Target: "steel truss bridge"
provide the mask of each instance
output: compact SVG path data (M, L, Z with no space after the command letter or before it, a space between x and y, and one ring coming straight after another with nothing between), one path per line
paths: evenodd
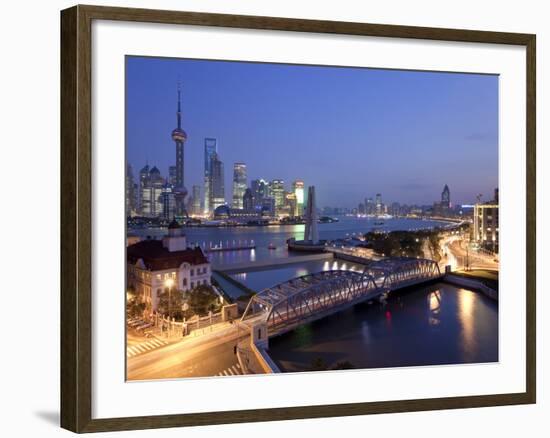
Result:
M385 259L370 263L362 272L345 270L330 270L302 276L263 290L251 298L243 315L242 322L248 325L263 322L267 323L269 335L279 334L300 325L323 317L363 301L377 298L394 290L442 277L438 264L432 260L400 257Z

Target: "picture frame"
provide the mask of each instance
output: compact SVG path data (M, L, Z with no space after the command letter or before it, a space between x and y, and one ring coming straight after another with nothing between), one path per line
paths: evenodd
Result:
M536 152L536 35L527 34L314 20L123 8L78 5L61 12L61 328L61 427L78 433L282 420L508 405L536 403ZM93 69L92 22L101 20L134 23L203 26L222 28L295 32L330 36L349 35L364 37L510 45L524 47L526 51L525 74L526 78L525 101L526 114L525 139L526 161L526 202L525 209L526 231L525 299L526 307L525 330L525 392L361 402L159 415L94 418L92 414L93 374L93 332L92 328L93 296L92 290L93 266L92 180L94 169L92 152L93 124L92 73Z

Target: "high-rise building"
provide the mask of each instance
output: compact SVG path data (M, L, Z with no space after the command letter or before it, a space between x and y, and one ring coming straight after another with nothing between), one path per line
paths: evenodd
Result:
M441 207L443 210L448 209L446 210L450 209L451 205L450 198L450 192L449 188L447 184L446 183L441 194Z
M304 203L305 199L304 192L304 181L300 180L295 180L293 184L292 190L296 198L296 207L295 216L302 216L304 212Z
M366 198L365 201L365 211L367 215L374 215L376 212L376 206L374 200L371 198Z
M167 181L162 187L160 197L160 201L162 205L162 212L161 216L165 219L172 219L175 214L175 195L173 191L173 186Z
M235 209L243 209L243 196L247 187L247 171L245 163L234 163L233 174L233 190L232 207Z
M262 197L261 206L262 215L271 217L275 216L275 202L274 198L268 196L263 198Z
M211 205L212 211L217 207L225 204L224 168L223 162L219 160L219 156L215 152L212 156L210 165L211 169Z
M269 186L268 182L262 179L256 179L251 181L251 189L254 201L255 207L261 207L262 205L263 198L269 196Z
M131 216L135 214L137 205L136 198L136 185L134 179L132 166L129 164L127 164L125 186L126 213L126 216Z
M378 193L376 195L376 214L379 215L383 213L383 207L381 195L382 194Z
M213 138L205 138L204 145L204 211L207 215L213 212L212 201L212 173L211 164L214 154L217 154L217 139Z
M285 204L285 198L284 181L282 180L276 179L271 182L271 194L275 201L275 212L278 213L278 210L283 208Z
M147 166L140 171L140 177L141 215L149 217L159 217L163 215L164 208L162 194L165 182L161 176L160 172L156 166L152 167L146 174Z
M290 192L286 192L285 195L285 208L288 212L288 216L293 217L299 216L298 213L298 208L297 197L294 191Z
M148 183L149 177L150 166L147 164L139 171L138 195L138 201L137 210L139 215L144 215L144 211L147 209L145 200L144 191L145 188Z
M244 193L243 196L243 206L242 208L246 211L251 211L255 210L255 207L253 194L251 189L250 188L246 188Z
M193 185L192 190L192 196L193 200L192 205L192 213L195 215L199 215L201 212L201 203L200 186L198 185Z
M177 177L176 166L169 166L169 173L168 182L175 187L177 183Z
M176 207L175 207L177 216L185 214L185 196L188 194L184 184L184 144L187 139L187 135L181 126L181 89L179 83L177 92L178 96L177 113L177 127L172 132L172 138L176 145L176 169L174 193L175 197Z

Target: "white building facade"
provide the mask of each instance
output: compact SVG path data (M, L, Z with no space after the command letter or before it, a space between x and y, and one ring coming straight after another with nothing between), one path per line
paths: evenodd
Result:
M179 225L174 220L169 226L169 234L161 240L144 240L127 247L127 287L133 287L136 293L146 305L147 311L157 311L160 295L171 286L173 293L192 290L199 285L211 285L211 266L201 248L187 248L186 236L182 233Z

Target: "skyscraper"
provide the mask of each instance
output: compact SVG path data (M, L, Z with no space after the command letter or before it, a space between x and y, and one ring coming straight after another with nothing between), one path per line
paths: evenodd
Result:
M187 135L181 127L181 89L178 82L178 89L177 119L177 127L172 132L172 138L176 145L176 178L174 192L176 205L175 209L177 215L183 215L185 212L185 196L187 195L187 191L184 185L184 144L187 139Z
M210 165L211 169L211 173L210 177L211 181L211 203L210 207L212 211L219 206L225 204L225 197L224 174L224 167L223 162L219 160L219 157L217 153L214 153L211 158Z
M293 184L292 190L296 198L296 208L295 215L297 216L301 216L303 215L304 205L304 181L300 180L296 180Z
M200 214L201 212L201 205L200 186L198 185L193 185L192 190L193 203L192 204L192 213L196 215Z
M275 201L275 212L284 207L285 203L285 198L284 181L276 179L271 182L271 194Z
M233 192L232 207L236 209L243 209L243 196L247 187L247 171L245 163L234 163L233 176Z
M217 139L213 138L205 138L204 145L204 210L205 214L209 214L213 211L212 204L212 184L211 177L212 173L211 166L212 157L217 153Z
M139 172L138 195L138 207L137 205L138 214L145 215L144 211L145 212L148 208L147 202L145 194L145 187L148 185L150 167L147 163Z
M149 166L147 164L140 172L140 177L141 215L149 217L158 217L163 215L164 209L162 192L164 188L165 182L161 176L157 167L155 166L149 170Z
M244 193L243 196L243 206L242 208L246 211L252 211L255 209L254 200L253 194L251 189L250 188L246 188Z
M382 194L378 193L376 195L376 214L379 215L383 213L383 208L381 195Z
M169 166L169 174L168 181L171 185L175 187L177 183L177 175L176 166Z
M441 194L441 208L444 209L449 209L451 205L450 198L450 192L449 188L447 184L446 183Z
M134 214L136 210L136 200L135 185L132 167L129 163L127 166L126 173L125 193L126 199L126 216L130 216Z
M175 213L175 196L173 190L173 186L167 181L162 187L160 196L160 200L162 205L162 217L167 220L173 218Z
M268 182L262 179L251 180L251 188L255 206L260 207L262 206L262 202L265 197L269 196L268 191Z

